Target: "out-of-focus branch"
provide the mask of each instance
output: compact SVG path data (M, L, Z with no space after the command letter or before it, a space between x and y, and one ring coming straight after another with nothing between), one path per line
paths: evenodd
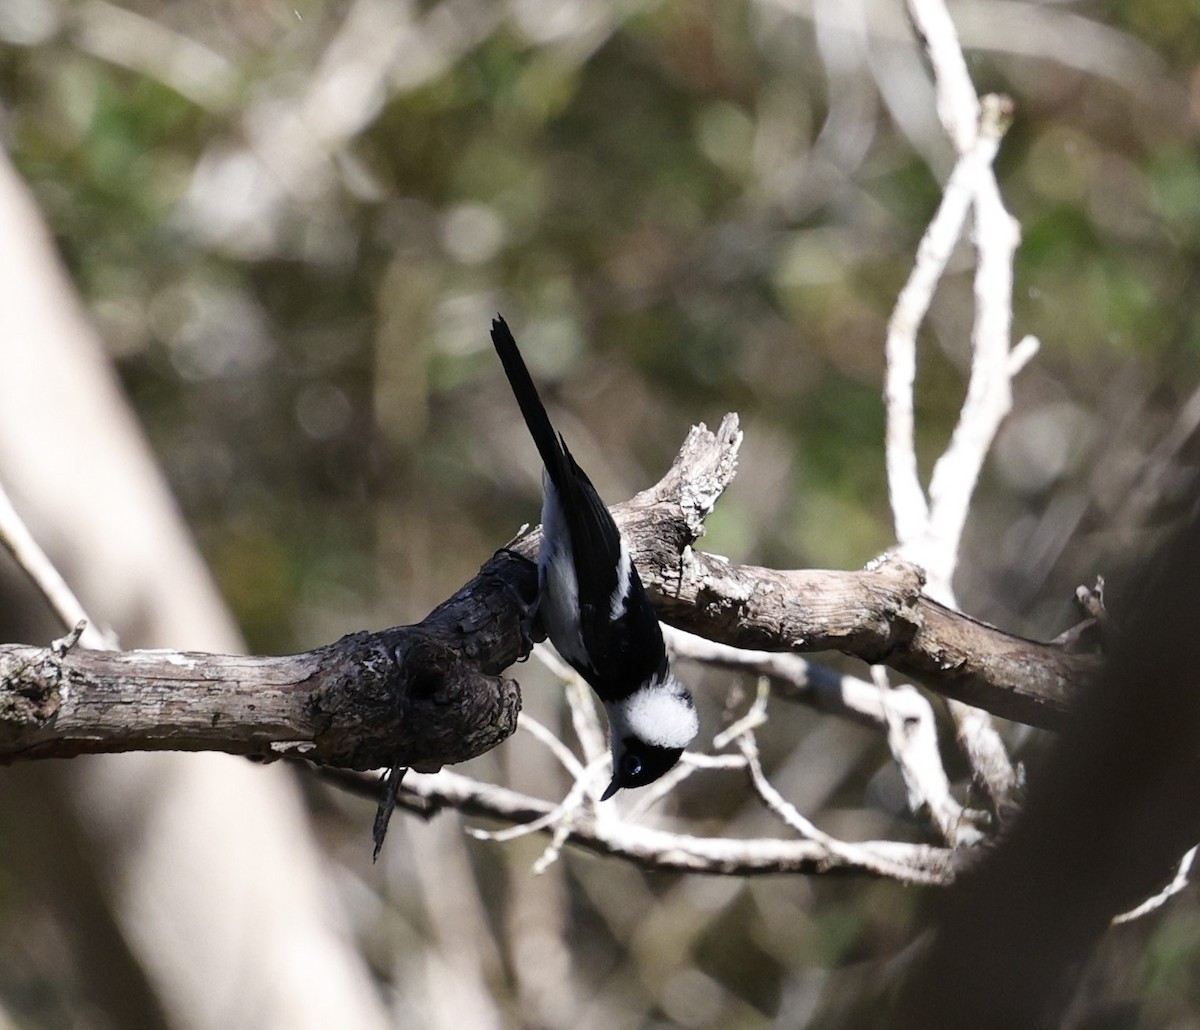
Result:
M84 623L79 640L85 647L108 650L116 647L116 641L112 634L101 631L88 616L82 604L50 560L18 514L2 484L0 484L0 542L42 594L61 620L66 629Z
M955 25L945 5L939 1L909 0L907 10L933 68L937 113L943 128L959 156L967 153L975 143L980 113L980 105L968 70Z
M505 737L515 725L516 694L495 676L516 658L531 595L531 568L513 556L536 552L536 531L500 554L472 581L419 625L354 638L292 658L237 658L174 653L74 654L54 662L40 649L9 646L3 672L10 699L4 718L4 751L9 757L152 748L212 749L275 755L291 746L321 761L361 768L407 763L426 768L476 755ZM712 639L758 650L840 650L917 677L936 690L1032 725L1059 726L1091 670L1091 662L1062 648L1017 638L953 612L922 595L922 575L905 562L889 561L859 572L781 571L739 565L691 549L705 518L735 470L740 433L731 415L715 434L697 426L661 483L613 510L666 620ZM449 698L461 711L452 716L443 706ZM271 689L246 695L252 683Z
M586 806L574 807L565 832L566 841L585 850L625 860L648 869L731 875L848 872L880 874L880 867L887 867L887 875L912 884L948 884L967 860L964 853L922 845L879 840L845 845L832 850L819 840L803 840L703 838L639 826L622 821L597 818ZM429 818L446 808L515 825L546 819L558 805L444 770L434 775L413 774L404 782L396 806ZM322 777L373 799L377 797L378 783L374 778L339 770L322 770ZM539 832L552 833L564 824L541 824Z
M1060 1026L1085 959L1115 917L1142 898L1160 893L1163 881L1200 837L1200 796L1194 788L1200 773L1200 693L1194 689L1194 659L1181 643L1194 637L1200 608L1200 520L1193 516L1171 544L1149 562L1120 636L1088 701L1044 765L1032 777L1022 815L974 875L964 878L943 905L932 941L896 1002L891 1026Z
M1111 922L1115 925L1133 921L1159 909L1171 898L1186 888L1190 882L1190 876L1199 846L1193 846L1184 855L1179 863L1174 877L1168 885L1135 907L1114 917Z
M10 771L0 798L12 872L79 944L56 960L84 982L103 977L127 993L146 982L168 1023L200 1030L224 1030L235 1013L253 1012L257 1025L383 1027L388 1021L341 917L292 777L283 768L264 769L218 756L147 754L29 765ZM231 652L240 648L240 636L185 526L110 363L61 265L50 233L5 155L0 152L0 474L21 512L98 624L112 626L130 643ZM96 918L109 919L127 951L105 947ZM106 1008L94 1018L127 1026L119 1008ZM56 807L52 837L47 835L43 797ZM92 1013L102 997L76 1003ZM320 961L320 976L309 975L313 959ZM94 878L85 865L104 870Z
M926 813L938 834L950 846L981 843L982 837L971 817L953 796L939 751L937 725L932 706L925 696L911 686L884 687L841 673L797 655L736 648L666 627L665 638L674 655L710 665L769 677L774 697L809 704L823 711L844 716L884 732L907 788L910 806L915 813Z
M887 467L899 552L926 569L930 596L956 608L952 582L963 530L979 475L1000 424L1011 408L1011 379L1036 351L1038 342L1030 336L1011 348L1012 261L1019 238L1019 227L1003 206L992 165L1011 117L1011 102L1001 97L977 97L951 17L941 0L909 0L908 10L934 71L938 115L959 157L940 206L921 243L914 271L898 300L887 337ZM919 483L913 431L913 401L917 331L928 310L934 290L972 209L975 216L975 243L978 255L975 283L976 310L972 341L972 364L966 399L948 446L933 468L927 499ZM999 814L1009 810L1018 779L999 736L987 715L955 700L949 705L960 746Z

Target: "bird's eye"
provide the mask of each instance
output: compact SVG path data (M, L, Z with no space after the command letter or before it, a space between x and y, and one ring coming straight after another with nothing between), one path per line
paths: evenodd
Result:
M638 776L642 770L642 762L635 754L627 753L621 758L621 768L624 778L628 779L632 779Z

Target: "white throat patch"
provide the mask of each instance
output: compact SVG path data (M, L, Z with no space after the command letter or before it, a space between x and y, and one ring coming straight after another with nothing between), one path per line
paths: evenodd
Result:
M698 715L685 687L671 675L662 681L653 678L624 700L607 706L614 744L628 735L652 745L667 748L685 748L695 739L699 731Z

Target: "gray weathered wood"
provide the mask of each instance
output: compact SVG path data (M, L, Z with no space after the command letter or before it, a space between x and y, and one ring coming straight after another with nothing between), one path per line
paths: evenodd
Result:
M49 649L16 645L0 646L0 761L137 749L217 750L266 757L301 755L322 764L361 769L407 765L428 770L482 754L514 731L520 702L516 684L498 675L518 658L537 584L533 563L540 537L536 529L493 557L478 576L416 626L355 634L306 654L284 657L240 657L161 651L112 653L77 650L60 659ZM668 473L657 485L612 510L664 620L713 640L761 650L810 652L836 650L891 667L938 692L1032 726L1060 728L1098 668L1098 660L1057 645L1020 638L946 608L924 596L920 569L892 559L859 571L774 570L739 564L695 550L706 517L734 475L741 432L731 414L714 433L700 426L692 430Z
M505 551L492 558L476 578L417 625L351 635L313 651L286 657L232 656L158 650L110 652L77 649L60 658L52 649L17 645L0 646L0 761L128 750L215 750L267 758L299 754L316 762L359 770L400 764L431 770L487 751L514 731L521 701L516 683L498 674L519 658L522 611L536 593L536 574L531 564Z

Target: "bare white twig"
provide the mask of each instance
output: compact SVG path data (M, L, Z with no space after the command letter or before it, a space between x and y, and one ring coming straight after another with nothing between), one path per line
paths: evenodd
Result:
M744 716L737 720L713 738L713 747L718 750L725 748L728 744L749 733L766 723L767 719L766 711L769 694L769 681L767 677L760 675L757 685L756 698Z
M544 873L558 860L569 837L570 831L569 823L562 821L555 829L549 842L542 854L534 864L532 868L536 876Z
M676 656L718 667L770 677L777 696L790 701L803 703L871 726L882 727L885 721L884 702L878 689L872 684L810 661L798 654L739 648L664 625L663 632L669 647Z
M975 241L978 257L975 279L975 317L972 339L972 364L967 394L948 447L936 463L930 481L930 522L927 532L927 571L932 588L949 592L963 529L979 474L1000 425L1011 409L1012 350L1011 341L1013 258L1019 239L1019 226L1004 208L990 165L1009 120L1009 103L990 95L983 100L983 118L976 148L986 148L991 154L977 178L974 191ZM1037 347L1026 343L1020 358L1027 361L1026 352Z
M937 112L943 128L959 155L963 155L974 145L980 113L979 102L971 80L956 28L943 0L908 0L908 11L934 70Z
M832 849L819 840L738 839L704 838L634 825L624 821L601 821L585 809L579 809L570 823L561 823L552 831L547 824L539 831L563 835L563 842L649 868L726 875L753 875L771 873L822 873L834 870L856 871L895 878L908 884L950 884L963 863L963 855L947 849L889 841L869 841ZM443 806L507 822L529 822L554 811L557 805L444 770L436 774L411 773L402 787L399 803L423 811ZM363 779L364 790L375 790L373 780Z
M82 621L85 625L78 639L88 648L99 650L115 650L118 644L114 635L100 630L94 621L89 618L81 603L30 532L12 503L7 493L0 483L0 543L10 554L51 606L67 629L75 628Z
M1171 882L1161 891L1134 908L1113 918L1112 923L1115 925L1135 920L1161 907L1165 902L1188 886L1190 873L1196 857L1198 848L1193 846L1181 859L1175 875Z
M913 395L916 371L916 336L928 311L936 288L963 230L979 180L995 157L999 140L987 140L971 148L958 162L945 187L940 205L920 242L913 270L900 294L889 322L885 346L886 458L890 496L898 543L903 547L926 535L930 516L929 507L919 480L914 438Z
M567 746L546 727L523 711L518 716L518 728L528 732L547 747L577 782L587 779L587 772Z
M685 752L678 763L670 770L638 795L637 803L626 812L624 818L630 822L637 822L681 784L695 773L702 770L721 770L725 771L745 768L745 763L740 755L711 755L694 752Z
M884 666L872 666L873 679L885 700L884 707L888 744L905 784L910 808L915 813L925 812L943 840L951 846L975 846L987 839L977 826L981 816L964 808L954 797L940 756L936 721L926 699L911 685L891 686ZM889 703L895 695L907 696L909 710L915 709L920 713L916 716L902 714L903 704Z
M637 801L623 817L629 821L636 822L662 801L701 766L692 761L684 760L691 757L685 753L684 758L665 774L637 795Z
M804 816L773 787L762 769L753 732L747 732L738 738L738 745L747 761L753 785L766 806L806 840L824 848L829 855L842 861L853 867L859 867L874 874L912 883L922 882L927 883L940 882L933 880L912 879L912 868L906 863L896 863L890 855L878 851L873 843L853 843L842 841L827 834Z
M919 481L914 441L913 392L915 381L917 332L930 307L935 290L964 227L971 206L998 150L999 136L983 136L960 158L946 185L942 200L920 243L912 273L901 292L889 323L885 346L886 365L885 398L887 412L886 453L889 488L898 543L902 549L910 548L928 535L933 514Z
M1001 422L1011 409L1011 379L1036 351L1038 342L1027 336L1015 349L1011 345L1012 262L1019 237L1019 226L1003 206L992 165L1011 116L1011 102L991 95L980 101L973 87L953 24L943 0L908 0L908 10L933 67L939 117L959 157L937 212L922 241L912 275L898 299L886 341L887 470L899 553L926 569L928 595L949 606L956 607L952 583L965 522L984 461ZM916 335L970 209L974 212L977 259L971 373L962 410L948 446L934 466L927 497L919 481L913 431L913 392L916 364ZM954 701L949 706L959 744L999 815L1009 811L1018 779L990 716Z
M821 842L836 849L842 843L828 836L784 798L768 780L762 768L755 739L752 731L744 729L735 740L746 762L754 788L766 806L773 812L789 827L804 838Z
M1040 349L1040 339L1031 335L1026 335L1013 347L1008 357L1008 370L1009 376L1014 378L1037 353Z
M607 736L600 723L592 693L579 675L545 642L534 645L533 653L539 662L566 684L566 696L574 730L589 766L608 753Z
M890 686L885 680L872 683L834 671L793 654L740 649L666 626L663 632L674 655L692 660L769 677L776 697L806 703L884 731L908 792L909 803L914 813L927 813L937 833L950 845L975 844L983 838L976 826L976 816L965 810L952 794L939 750L937 722L932 706L920 691L908 684ZM712 741L715 749L724 746L735 727L731 727Z
M546 829L568 824L572 814L580 809L586 790L585 780L581 779L576 781L564 799L542 816L529 822L515 824L502 829L489 831L470 827L467 832L476 839L498 842L507 842Z
M596 700L590 688L580 676L573 673L566 682L565 693L574 731L588 764L592 765L609 754L608 734L599 717Z
M1003 822L1015 813L1017 793L1021 780L1021 773L1012 763L991 715L982 710L958 701L947 700L947 709L954 724L956 740L960 750L967 760L975 780L984 790L998 818Z

